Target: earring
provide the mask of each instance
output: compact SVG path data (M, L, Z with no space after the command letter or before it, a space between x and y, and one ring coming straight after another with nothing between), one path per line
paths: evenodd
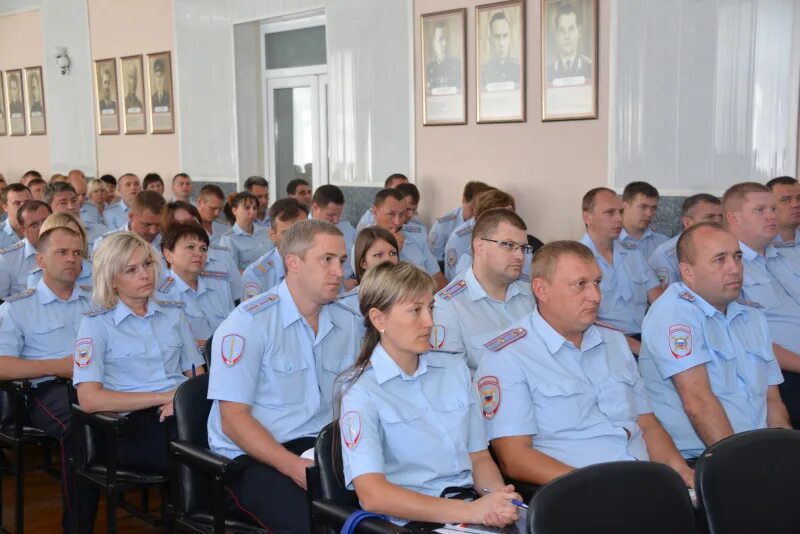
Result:
M379 330L380 335L381 334L384 334L385 333L385 329L383 329Z

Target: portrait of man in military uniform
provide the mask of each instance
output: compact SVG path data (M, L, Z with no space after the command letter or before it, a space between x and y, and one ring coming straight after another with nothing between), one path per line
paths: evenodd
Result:
M519 87L522 75L519 48L520 44L518 28L515 32L505 10L499 10L490 15L487 27L487 35L489 54L488 59L481 63L481 88L486 91L501 90L512 90Z
M11 71L6 73L7 79L9 106L9 110L11 118L22 118L24 113L23 92L20 71Z
M582 17L574 4L566 2L560 2L555 6L555 13L553 17L552 38L556 47L548 57L547 76L548 82L558 85L578 85L590 82L593 77L593 62L591 57L584 53Z
M453 89L457 91L462 88L461 71L461 61L449 54L449 31L447 25L443 20L434 25L432 40L433 59L426 64L426 88L429 93L434 93L436 89L441 88L448 92Z
M466 120L465 81L464 62L466 53L465 46L465 32L466 12L465 8L422 15L421 34L421 50L423 70L423 124L463 124Z

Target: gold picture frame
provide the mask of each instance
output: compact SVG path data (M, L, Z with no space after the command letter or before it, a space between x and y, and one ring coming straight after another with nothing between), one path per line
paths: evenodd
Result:
M5 72L5 81L6 95L8 102L8 112L9 132L11 136L23 136L27 134L26 123L26 112L22 69L13 69Z
M148 84L148 103L150 130L152 134L174 133L174 95L172 81L171 55L169 51L147 54Z
M119 96L116 63L114 58L94 61L96 115L99 135L119 134L120 130L119 103Z
M0 136L6 136L8 133L7 115L5 95L4 74L1 70L0 72Z
M44 88L42 70L41 66L35 66L24 68L25 90L25 106L28 124L28 131L29 135L46 135L46 114Z
M422 88L421 95L424 126L441 125L462 125L467 123L466 42L466 8L451 10L420 15L420 52L422 76Z
M122 104L122 114L124 133L126 135L147 133L147 107L145 95L144 61L142 54L120 57L120 80L122 89L120 93L123 97Z

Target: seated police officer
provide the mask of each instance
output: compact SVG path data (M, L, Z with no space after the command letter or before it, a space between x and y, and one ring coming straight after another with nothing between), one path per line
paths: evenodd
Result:
M622 193L623 213L623 227L618 240L623 243L635 244L646 261L656 247L669 239L666 235L656 232L650 227L658 207L659 197L659 191L649 183L641 181L635 181L626 185Z
M500 335L486 334L483 346L488 352L482 358L475 379L482 400L485 428L504 474L512 478L542 485L574 469L602 462L626 460L653 460L672 466L690 487L693 482L693 474L652 412L637 365L622 334L616 330L595 324L600 305L602 272L589 248L574 241L556 241L541 248L534 257L532 289L537 300L537 310L514 323Z
M138 193L142 190L139 178L135 174L127 173L119 177L116 190L119 194L121 198L120 202L110 204L104 211L103 217L106 222L106 226L112 230L115 230L125 226L129 219L128 213Z
M37 200L27 200L19 209L17 213L18 222L23 231L24 239L7 248L0 249L0 299L5 299L26 289L28 276L36 267L36 255L41 225L52 212L48 204Z
M722 208L720 199L710 194L702 193L685 198L681 211L681 220L684 230L696 224L703 222L709 222L722 223ZM666 289L671 284L680 281L676 248L680 233L657 246L651 255L647 259L650 266L654 271L662 287Z
M317 188L314 192L310 208L309 218L323 220L335 225L343 234L347 251L352 250L356 237L356 232L353 226L343 215L345 203L345 197L340 188L331 184L326 184ZM353 272L351 262L346 262L344 275L346 288L350 289L356 285L352 280Z
M83 525L92 524L97 503L96 491L83 489L77 497L71 492L72 484L68 464L73 456L70 428L70 405L66 383L56 382L55 377L72 378L72 348L77 335L82 313L90 309L90 296L75 284L81 269L84 244L79 234L65 227L58 227L42 232L35 260L41 268L42 277L36 286L8 299L0 309L0 380L30 379L33 384L27 399L27 410L31 422L61 444L63 462L61 471L63 494L62 526L65 532L74 532L74 512L81 514Z
M785 407L781 401L777 385L783 380L773 353L766 320L756 308L734 302L740 293L743 277L742 252L735 237L716 223L701 223L685 231L677 243L682 282L672 284L648 311L643 324L643 341L639 364L655 413L686 458L697 458L709 446L734 433L766 427L790 427Z
M457 227L473 217L475 194L491 189L491 186L479 181L470 181L465 184L462 195L461 206L455 208L436 220L431 229L428 235L429 244L438 262L443 265L445 258L445 246L448 238Z
M488 210L479 216L472 232L473 261L471 266L435 296L434 321L430 342L432 349L451 352L464 358L472 372L477 369L479 362L475 353L469 349L468 338L488 332L503 329L516 320L532 311L535 305L529 282L518 280L523 270L528 245L525 222L515 213L507 209L498 208Z
M796 249L800 244L800 184L797 179L787 176L781 176L770 180L766 185L770 190L776 203L776 212L778 219L778 234L775 239L775 243L792 243Z
M99 221L94 221L90 219L81 219L80 197L74 187L66 182L55 182L45 187L44 197L44 201L49 204L54 213L69 213L76 216L81 220L87 235L88 243L92 242L108 231L107 227Z
M372 207L367 209L359 220L356 227L356 231L359 232L364 228L377 225L376 223ZM384 189L394 189L398 185L404 183L408 183L408 178L404 175L400 173L393 173L384 180Z
M776 202L766 186L752 181L731 186L725 193L722 200L725 219L728 228L736 237L743 253L744 277L741 295L743 302L760 309L766 317L775 355L783 372L784 381L780 386L781 395L795 426L800 424L800 325L800 262L795 261L790 254L772 244L777 234Z
M0 204L2 204L3 211L7 214L7 218L0 226L0 248L6 248L25 238L16 216L19 208L24 202L32 198L30 190L26 186L19 183L12 183L2 189L0 193Z
M358 332L360 317L347 307L334 302L343 274L343 263L346 259L343 236L336 227L324 221L309 220L299 222L287 230L279 246L287 277L278 286L243 303L235 309L214 333L208 398L214 400L208 423L209 445L214 452L232 458L246 454L255 460L230 486L239 504L272 532L309 532L305 468L312 463L298 455L313 447L318 432L333 419L334 381L338 375L353 364L361 342Z
M245 192L239 192L232 197L226 209L230 209L234 219L232 227L219 239L219 246L227 248L241 271L264 254L275 247L274 243L269 239L267 231L256 225L255 221L259 206L258 199L252 194Z
M583 220L586 227L586 232L580 241L592 251L603 274L600 288L603 296L598 315L600 320L625 333L632 352L638 355L640 343L641 324L648 305L657 299L663 291L654 273L638 250L636 244L618 241L622 227L622 215L623 205L616 193L608 188L600 187L591 190L584 195L582 203Z
M285 277L284 262L280 253L280 244L289 228L297 223L307 220L308 214L306 207L293 198L288 197L276 201L270 208L270 220L269 237L275 246L247 267L242 274L242 280L244 284L244 299L248 299L272 288L280 283Z
M138 193L130 203L130 208L127 212L128 220L124 225L103 235L94 242L94 249L96 249L102 241L109 236L119 232L132 232L151 244L156 251L160 253L161 211L165 204L163 196L153 190L145 190Z

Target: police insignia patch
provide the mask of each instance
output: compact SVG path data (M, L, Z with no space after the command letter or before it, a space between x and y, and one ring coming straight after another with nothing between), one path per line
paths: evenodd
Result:
M449 300L466 289L466 280L459 280L456 282L454 282L440 291L437 295L446 300Z
M243 337L237 334L229 334L223 337L221 345L221 355L224 362L228 367L235 365L242 357L245 344L245 341Z
M73 356L75 364L80 368L85 368L92 362L94 353L93 342L91 338L82 338L75 341L74 346L74 352Z
M451 213L446 215L445 215L436 220L438 221L436 222L442 223L446 223L455 219L456 218L456 214L455 213Z
M663 268L655 268L655 272L661 287L667 287L667 283L669 279L668 269L661 267Z
M349 411L340 417L340 426L342 437L347 448L352 450L356 448L360 439L362 429L360 415L358 411Z
M668 336L670 349L674 357L678 359L689 356L692 352L692 332L691 327L681 324L670 325Z
M457 262L457 258L456 251L455 249L448 249L446 255L446 260L448 265L451 269L455 267Z
M247 300L257 295L262 292L260 285L252 282L249 282L244 285L244 299Z
M444 345L445 339L446 327L443 325L433 325L430 336L429 343L431 349L440 349Z
M517 341L523 338L527 335L527 330L521 327L517 327L507 331L486 343L484 345L486 349L496 352Z
M679 294L679 297L687 301L691 302L695 302L695 297L688 291L684 291Z
M495 416L499 408L501 400L500 386L498 378L494 376L483 376L478 383L478 388L482 405L483 414L486 419L490 419Z

